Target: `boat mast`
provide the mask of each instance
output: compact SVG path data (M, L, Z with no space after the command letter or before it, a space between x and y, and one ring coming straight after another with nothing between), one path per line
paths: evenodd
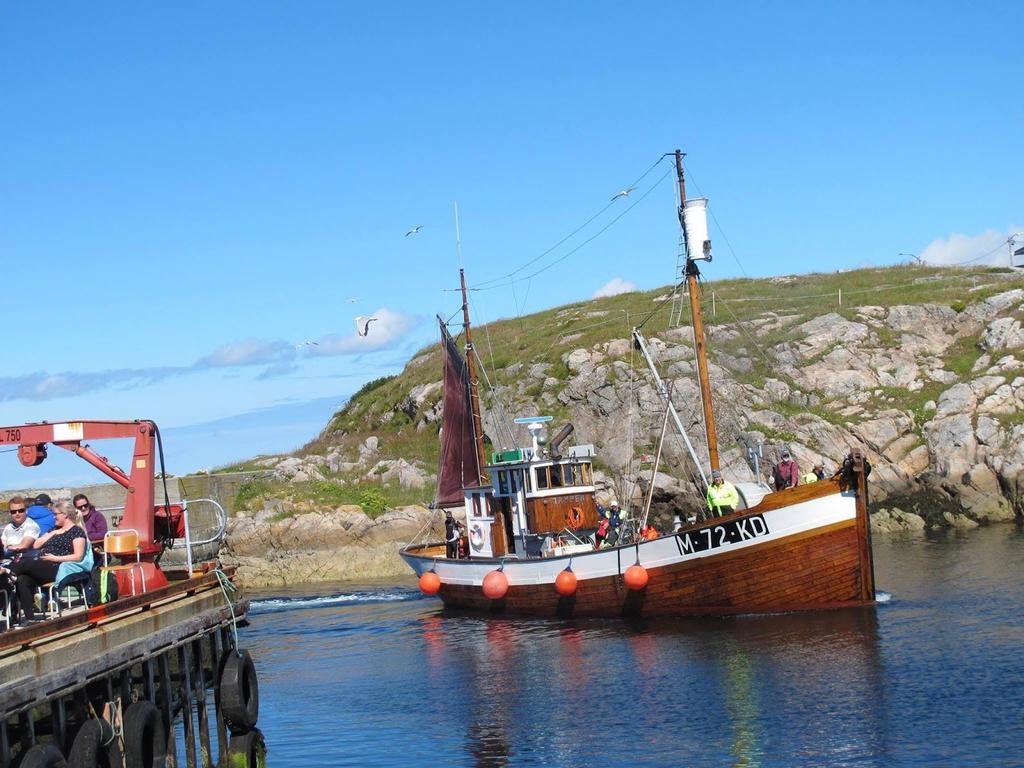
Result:
M463 269L460 268L460 277L465 337L465 349L470 388L470 402L476 450L477 466L477 482L482 485L487 483L487 479L484 474L484 468L486 464L480 402L478 388L475 351L472 343L467 288Z
M677 148L675 155L680 204L678 213L683 232L687 258L685 272L689 295L698 372L710 465L712 471L720 469L720 465L714 416L713 412L704 333L698 289L699 270L693 255L684 212L686 201L684 174L682 161L683 153ZM696 244L696 248L701 248L704 244Z

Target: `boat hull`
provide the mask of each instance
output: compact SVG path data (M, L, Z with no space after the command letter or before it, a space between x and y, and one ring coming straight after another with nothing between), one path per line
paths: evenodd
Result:
M447 607L478 612L547 616L642 617L761 613L820 609L872 604L874 588L865 589L866 570L855 491L843 491L835 481L824 482L768 496L760 505L650 541L564 557L524 560L507 559L455 560L434 556L435 550L425 547L404 549L402 556L418 574L433 570L441 577L440 597ZM501 599L489 599L482 591L483 576L500 566L509 581L508 591ZM577 576L577 591L571 596L559 596L554 587L555 576L568 566ZM645 568L649 581L643 590L629 589L622 574L637 562Z

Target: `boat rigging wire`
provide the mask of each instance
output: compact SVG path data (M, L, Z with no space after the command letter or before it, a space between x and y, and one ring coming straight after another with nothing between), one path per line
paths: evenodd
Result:
M498 370L494 361L494 356L490 333L490 323L486 322L486 318L483 311L482 302L470 303L474 310L474 314L482 318L484 322L482 326L487 344L492 368L495 372L495 384L492 385L486 371L486 367L481 364L480 368L493 402L500 413L499 428L503 428L509 439L508 447L515 446L515 438L508 424L509 420L507 410L498 395L497 386L497 380Z
M615 204L615 197L610 202L606 203L600 210L559 241L537 256L521 265L517 268L502 276L477 283L475 287L483 289L487 287L500 287L494 284L512 277L543 258L555 250L593 222ZM630 186L636 186L670 155L665 154L661 157L638 177ZM629 211L633 206L629 206L624 213ZM660 181L655 183L656 187Z

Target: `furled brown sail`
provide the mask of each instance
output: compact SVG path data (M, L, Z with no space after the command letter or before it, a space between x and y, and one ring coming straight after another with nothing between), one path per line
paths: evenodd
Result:
M443 404L440 464L434 502L439 506L460 505L464 502L463 488L468 484L475 485L479 476L476 466L476 451L473 431L470 401L470 381L467 364L441 318L437 318L440 324L444 362L443 389Z

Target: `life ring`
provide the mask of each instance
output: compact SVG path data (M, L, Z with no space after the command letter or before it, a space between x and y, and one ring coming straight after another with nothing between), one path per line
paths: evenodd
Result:
M483 529L479 524L472 524L470 531L470 542L474 550L478 550L482 548L484 540Z
M21 768L60 768L66 765L63 755L57 747L51 744L36 744L28 750L20 764Z
M125 712L123 725L124 745L124 768L162 768L166 765L167 749L166 736L163 719L158 708L149 701L139 701L130 705Z
M582 509L578 506L572 506L567 511L565 516L568 527L572 529L576 529L582 524Z
M266 746L262 732L258 728L241 735L231 735L229 742L229 756L228 765L238 765L247 768L256 768L261 765L265 765Z
M75 736L67 762L68 768L100 768L100 766L122 766L123 762L121 750L110 723L102 719L89 719L79 729Z
M258 719L259 707L258 683L254 664L247 650L229 652L223 666L220 681L220 690L221 706L224 718L232 734L239 735L246 733L254 727Z

